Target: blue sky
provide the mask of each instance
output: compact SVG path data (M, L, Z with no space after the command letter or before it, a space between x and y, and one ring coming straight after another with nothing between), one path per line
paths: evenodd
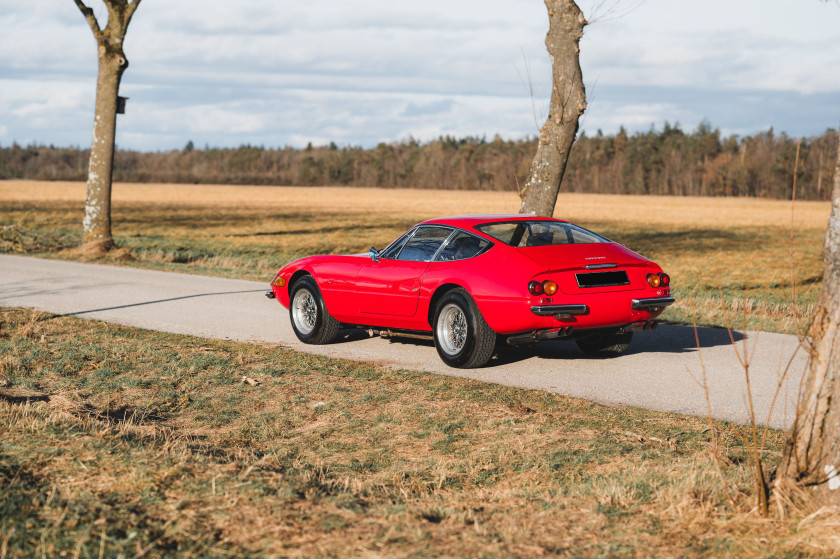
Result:
M518 138L536 135L547 113L550 84L550 62L543 43L549 21L542 0L389 0L238 0L143 0L130 27L125 47L130 63L120 93L130 98L127 114L119 117L117 140L119 147L144 150L180 148L190 139L198 146L234 146L246 143L275 147L330 143L369 146L413 137L424 141L443 135ZM588 133L647 129L671 121L690 131L704 118L727 134L751 134L771 127L795 135L816 135L840 123L840 6L836 1L802 0L619 0L579 1L590 22L581 44L581 61L590 104L581 126ZM90 140L96 72L96 51L91 32L72 0L0 0L0 146L13 142L87 146ZM106 12L101 0L88 2L103 19Z

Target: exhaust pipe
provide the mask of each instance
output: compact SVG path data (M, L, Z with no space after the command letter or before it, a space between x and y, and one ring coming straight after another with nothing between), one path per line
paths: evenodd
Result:
M631 324L620 329L620 333L624 333L638 331L644 331L656 329L658 326L658 322L654 320L647 321L642 321Z
M506 341L510 345L525 345L534 344L544 340L563 338L570 336L574 330L572 326L554 329L535 331L508 337Z

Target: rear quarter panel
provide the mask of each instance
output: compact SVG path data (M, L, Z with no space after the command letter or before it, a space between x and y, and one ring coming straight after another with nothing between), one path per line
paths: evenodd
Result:
M454 262L437 262L431 263L422 282L420 304L414 325L408 327L419 329L430 329L429 318L433 316L434 309L430 308L432 296L439 287L448 284L460 286L469 292L489 326L498 334L510 334L569 325L581 329L621 326L637 321L654 318L660 313L632 310L631 303L633 298L662 296L664 291L651 289L642 279L647 272L661 271L657 265L648 261L637 261L629 269L634 276L634 288L598 289L568 294L559 291L553 297L535 296L528 292L527 285L533 279L540 281L562 275L556 271L548 271L547 266L503 245L475 258ZM561 319L550 316L538 316L531 312L531 306L543 304L585 304L591 311L586 315ZM640 280L645 287L639 287Z
M434 311L430 306L432 296L440 286L448 284L457 285L469 292L489 326L498 333L510 333L529 329L535 320L546 320L530 313L530 295L527 291L528 280L541 271L542 267L505 246L497 246L486 253L474 258L452 262L431 262L422 283L420 303L417 315L425 324L425 329L429 328L428 318Z

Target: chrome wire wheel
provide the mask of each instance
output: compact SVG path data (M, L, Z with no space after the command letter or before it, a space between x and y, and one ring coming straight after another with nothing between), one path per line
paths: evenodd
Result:
M436 326L437 330L437 337L441 349L448 355L454 356L460 353L463 349L467 340L468 330L468 323L465 315L462 309L454 303L450 303L441 310Z
M292 303L292 316L296 327L302 334L307 335L311 333L315 328L317 320L317 304L315 299L311 292L305 288L297 290Z

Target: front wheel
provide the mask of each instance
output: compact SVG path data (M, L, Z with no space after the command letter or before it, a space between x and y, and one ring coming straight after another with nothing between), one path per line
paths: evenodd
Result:
M469 294L464 289L454 289L443 296L437 303L434 321L434 338L437 351L443 362L452 367L461 368L477 368L487 363L493 353L497 334L489 327Z
M593 357L616 357L624 353L628 348L632 339L632 332L625 332L627 333L597 334L575 340L579 348L587 355Z
M337 337L340 324L328 313L324 302L317 284L311 276L307 276L295 282L291 289L289 311L293 329L299 340L305 343L318 345L330 343Z

